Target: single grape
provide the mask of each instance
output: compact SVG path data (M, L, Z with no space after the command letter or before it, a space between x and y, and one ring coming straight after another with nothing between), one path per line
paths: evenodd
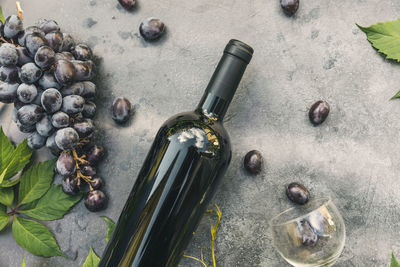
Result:
M88 101L84 104L82 113L84 117L89 118L93 118L95 115L96 111L96 107L95 103L91 102L92 101Z
M84 84L81 82L77 82L61 90L61 94L64 96L75 95L81 95L84 90Z
M61 111L54 113L52 117L51 116L51 121L52 125L56 128L64 128L69 126L70 119L68 115L65 113Z
M62 50L65 51L69 52L72 51L75 45L75 41L74 40L70 34L63 33L63 41Z
M87 45L83 44L77 44L72 51L72 53L74 56L76 60L80 60L84 61L89 60L92 58L92 51Z
M0 65L7 66L12 65L16 65L18 61L18 53L16 48L13 44L7 43L3 43L0 47Z
M55 61L55 53L51 47L47 46L43 46L41 47L40 47L35 55L34 59L37 66L38 66L41 68L46 68L52 65Z
M75 72L76 72L74 66L70 61L66 60L58 60L56 63L55 71L54 73L57 80L60 84L65 85L70 83L74 80Z
M78 81L87 81L91 79L92 77L93 66L93 62L91 60L85 61L75 60L71 60L71 61L73 64L76 71L75 76L75 80Z
M59 53L56 53L56 61L63 59L65 60L72 61L70 60L75 60L75 59L72 54L73 53L67 52L63 52Z
M28 50L24 47L21 46L16 48L18 55L18 59L17 64L18 66L22 66L26 64L27 63L33 62L33 60L30 56Z
M37 33L41 35L43 38L45 35L44 33L39 27L35 26L28 26L24 31L19 34L18 38L18 42L21 46L25 46L25 44L26 36L33 33Z
M306 187L299 183L295 182L291 183L286 187L286 191L287 197L293 202L302 205L306 204L309 200L310 194Z
M87 194L84 201L86 208L90 211L94 212L99 211L105 208L107 203L107 199L105 195L102 191L98 190L94 190L87 193Z
M53 155L57 156L59 155L61 151L57 145L55 141L55 138L56 132L55 132L47 138L46 143L46 147L50 150Z
M305 246L315 246L318 241L318 236L315 232L315 230L311 225L310 223L307 219L303 219L298 225L298 231L302 239L302 245Z
M66 177L63 179L62 186L63 192L70 195L75 195L80 192L80 188L78 185L78 180L73 177Z
M6 103L10 103L14 102L17 98L17 89L19 85L18 83L11 84L6 82L0 81L0 102Z
M150 17L145 20L141 23L139 27L139 31L142 37L147 41L153 41L161 37L162 34L164 33L165 27L164 23L160 20L156 18Z
M38 82L41 88L44 89L52 88L59 89L61 88L61 86L57 81L54 76L54 73L50 71L46 71L39 80Z
M76 170L76 163L73 157L70 153L66 152L62 152L58 158L56 163L56 167L55 168L58 173L63 176L70 176L74 174Z
M60 129L56 132L55 141L58 147L62 150L70 150L74 148L75 148L79 141L79 136L77 132L72 128L71 127L67 127L67 128Z
M61 110L66 113L69 114L73 114L77 113L82 112L85 101L83 97L76 95L68 95L70 96L66 96L63 98Z
M294 15L297 11L299 6L299 0L280 0L280 3L283 10L286 15L290 16Z
M17 115L18 121L25 125L35 125L43 116L43 110L40 106L32 104L29 104L22 107L18 110Z
M87 161L88 161L90 165L95 165L103 158L105 153L104 154L104 149L102 146L98 146L96 145L92 147L87 154Z
M83 83L84 89L82 93L81 94L82 97L89 100L94 98L96 94L96 85L92 82L88 81L84 81Z
M18 72L18 68L15 66L3 66L1 67L0 68L0 80L9 83L15 83L19 82Z
M260 173L262 169L262 165L263 161L262 156L260 152L256 150L252 150L247 153L244 158L244 166L246 170L252 174L258 174Z
M17 118L17 114L18 110L15 108L13 108L11 116L13 121L16 123L18 119Z
M24 83L30 84L34 83L39 80L42 75L42 73L41 69L37 67L34 63L28 63L24 65L21 68L19 75L20 80Z
M47 41L40 33L34 32L35 33L28 34L25 38L25 46L32 58L33 57L34 57L38 49L43 46L47 45Z
M26 125L22 124L18 119L16 123L16 124L20 132L25 133L30 133L34 132L36 128L35 129L35 125ZM17 119L18 117L18 111L17 113Z
M326 101L320 100L313 104L309 111L309 118L311 122L314 126L316 126L324 122L326 119L330 111L330 107L328 103Z
M37 94L37 90L36 86L32 84L27 84L23 83L21 84L20 84L17 90L17 95L19 100L24 103L30 103L36 98Z
M44 109L49 113L53 113L59 110L62 106L62 96L60 92L56 89L52 88L49 88L44 91L41 98L41 103Z
M37 132L35 131L29 135L27 139L27 143L29 147L36 150L41 148L45 145L46 139L46 137L42 136Z
M59 31L53 31L51 32L50 32L45 35L45 39L47 40L48 44L55 52L59 52L62 50L63 40L63 36L61 32Z
M103 180L99 177L94 177L90 180L92 180L91 183L92 188L95 190L101 189L102 186L103 188L104 184Z
M47 137L51 135L54 131L55 130L52 124L51 118L49 115L45 115L41 120L36 123L36 131L42 136Z
M46 35L47 33L54 31L59 31L60 29L57 22L53 20L47 20L40 23L40 27Z
M132 106L130 102L126 98L122 97L118 97L113 101L112 108L112 117L114 121L121 124L127 122L132 112Z
M83 120L74 122L73 127L77 132L78 133L80 138L82 138L89 137L94 131L94 127L93 123L91 119L85 119Z
M86 176L92 176L96 175L96 168L92 166L88 165L83 165L85 166L81 167L81 173Z
M118 1L121 5L123 7L127 10L130 11L134 9L132 8L134 8L136 4L136 0L118 0Z
M23 23L21 19L16 15L10 15L5 21L3 29L4 35L7 38L11 38L9 39L16 37L19 33L23 31Z

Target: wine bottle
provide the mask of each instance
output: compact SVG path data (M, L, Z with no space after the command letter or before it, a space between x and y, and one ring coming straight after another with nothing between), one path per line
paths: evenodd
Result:
M220 61L197 108L193 111L175 115L164 123L159 130L151 147L117 223L113 234L103 254L99 267L124 267L128 266L141 267L177 266L204 212L231 160L231 148L228 135L222 124L224 116L253 53L253 48L237 40L231 40L227 45Z

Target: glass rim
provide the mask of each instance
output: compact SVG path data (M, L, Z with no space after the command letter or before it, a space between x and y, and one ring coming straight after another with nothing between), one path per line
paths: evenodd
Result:
M307 203L307 204L300 206L295 206L287 209L278 214L272 218L269 222L269 223L271 227L284 225L289 224L298 220L303 219L322 207L325 206L332 202L331 197L320 197L315 199L314 199ZM308 207L313 203L317 202L318 200L321 204L318 205L314 207L309 211L303 214L292 219L289 219L283 222L274 223L274 221L283 215L293 210L298 209L303 207L306 209L308 204Z

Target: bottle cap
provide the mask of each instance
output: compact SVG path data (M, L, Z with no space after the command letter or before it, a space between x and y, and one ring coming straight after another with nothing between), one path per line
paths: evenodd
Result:
M238 40L233 39L229 41L229 42L225 48L224 53L227 53L237 57L241 59L247 63L247 65L250 61L252 57L254 51L253 48L246 44Z

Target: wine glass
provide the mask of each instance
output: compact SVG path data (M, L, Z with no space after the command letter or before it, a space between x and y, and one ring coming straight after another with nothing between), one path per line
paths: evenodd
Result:
M270 220L270 225L274 246L285 260L292 265L298 267L307 267L332 266L340 255L344 247L345 241L345 227L343 219L338 210L330 198L320 198L311 201L305 205L291 208L279 214Z

